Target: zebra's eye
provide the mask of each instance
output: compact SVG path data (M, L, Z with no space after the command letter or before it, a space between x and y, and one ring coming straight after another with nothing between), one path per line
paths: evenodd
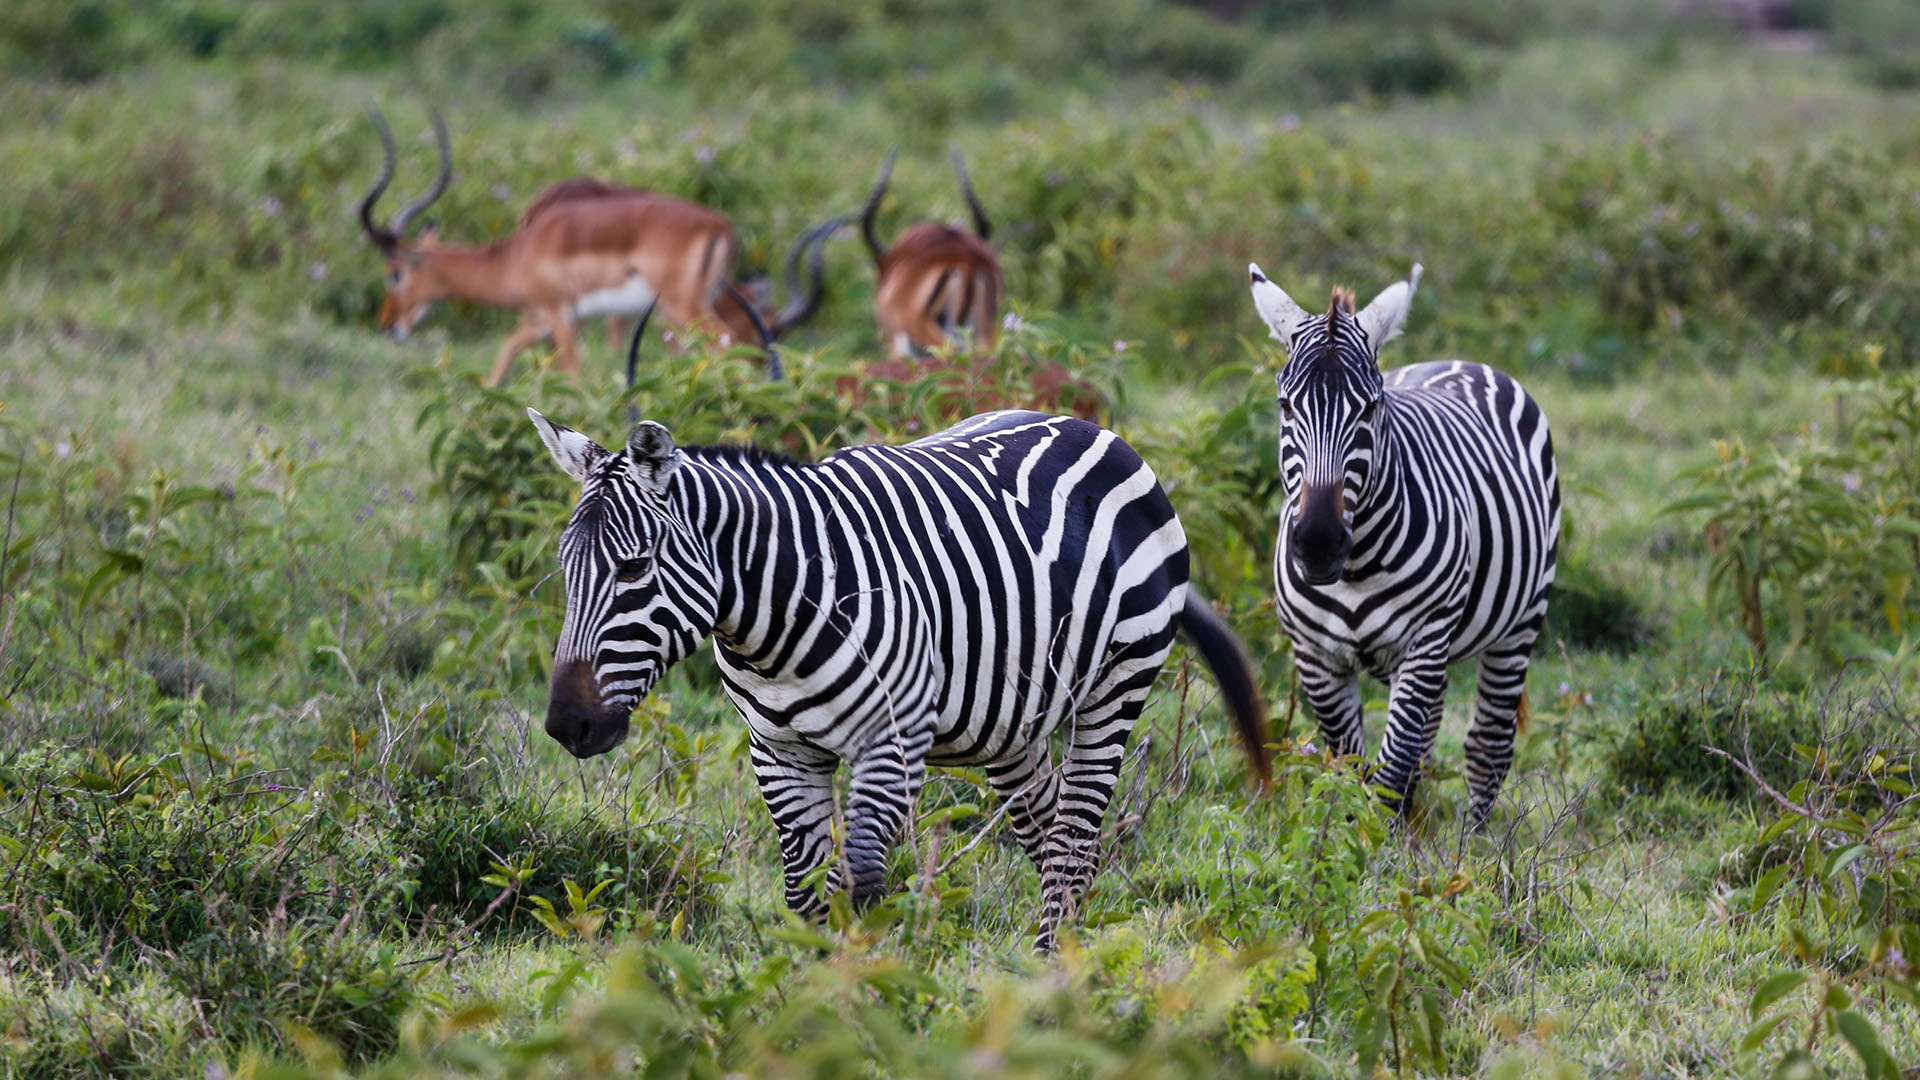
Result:
M1294 418L1294 409L1290 402L1284 399L1279 399L1279 406L1282 419L1286 422L1291 423Z
M643 559L632 558L619 561L616 565L616 574L617 580L623 583L633 583L638 581L643 575L646 568Z

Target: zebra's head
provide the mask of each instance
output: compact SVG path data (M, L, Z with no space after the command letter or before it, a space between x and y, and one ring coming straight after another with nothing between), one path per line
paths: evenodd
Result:
M567 599L565 616L555 653L546 731L579 758L610 751L625 738L631 713L668 668L693 651L715 626L719 589L718 574L709 550L670 497L671 480L684 459L665 427L646 421L632 427L625 450L617 453L529 408L529 415L560 467L583 485L579 501L559 544Z
M1250 266L1253 301L1273 337L1284 345L1290 359L1277 378L1281 417L1280 462L1288 509L1282 514L1286 548L1300 576L1311 585L1328 585L1340 579L1354 540L1354 508L1360 504L1370 482L1384 396L1378 349L1401 332L1422 268L1416 264L1408 280L1389 285L1368 307L1355 312L1352 292L1337 289L1325 315L1308 314L1254 265Z

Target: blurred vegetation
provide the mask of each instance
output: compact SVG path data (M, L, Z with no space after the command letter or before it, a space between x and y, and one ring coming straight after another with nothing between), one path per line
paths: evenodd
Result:
M1920 1060L1914 885L1916 371L1920 142L1913 120L1920 22L1902 0L1797 0L1779 28L1749 30L1721 3L1496 0L734 1L715 3L23 0L0 17L0 809L0 1063L18 1076L589 1075L1749 1075L1770 1067L1880 1076ZM667 422L682 443L755 442L808 460L865 440L903 441L984 407L1062 404L1034 386L1055 364L1154 466L1183 515L1201 591L1225 607L1262 668L1279 750L1275 793L1250 798L1206 682L1178 652L1129 751L1084 929L1057 965L1026 954L1035 882L975 772L938 772L894 858L898 896L810 927L784 915L776 845L745 760L744 735L703 654L668 677L613 756L576 764L538 730L549 652L562 610L552 551L574 495L526 424L526 405L611 443L636 414ZM1247 309L1244 266L1255 258L1309 305L1336 283L1370 292L1420 260L1429 269L1409 331L1384 360L1479 359L1519 373L1552 417L1570 523L1510 790L1488 834L1460 835L1459 733L1473 679L1456 671L1422 813L1392 828L1353 771L1320 753L1269 598L1278 486L1272 350ZM963 212L943 150L963 145L1008 273L1008 327L994 356L915 379L875 378L871 270L856 243L829 248L827 305L786 347L792 379L770 385L748 352L649 335L632 389L594 333L577 379L530 354L500 391L477 380L511 315L451 305L404 346L375 337L379 267L351 211L380 164L369 98L402 136L398 202L428 181L427 106L451 123L457 177L433 212L450 240L497 238L545 184L584 173L677 193L726 211L742 234L742 273L766 272L806 224L857 206L888 146L904 150L881 232Z

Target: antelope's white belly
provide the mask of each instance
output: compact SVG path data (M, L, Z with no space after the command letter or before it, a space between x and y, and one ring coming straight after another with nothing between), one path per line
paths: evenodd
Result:
M654 303L658 293L643 276L635 271L622 285L584 293L575 301L572 310L574 318L578 320L610 315L625 316L637 316Z

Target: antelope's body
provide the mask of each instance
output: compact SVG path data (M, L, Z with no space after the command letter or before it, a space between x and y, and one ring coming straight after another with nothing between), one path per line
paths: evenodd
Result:
M974 220L973 233L942 223L920 223L903 232L891 246L883 248L875 231L875 220L896 156L889 154L862 215L863 232L876 268L875 314L881 337L896 358L910 358L966 342L979 351L990 351L996 342L1003 285L1002 271L989 241L991 227L956 148L953 161Z
M499 385L519 351L550 336L556 345L558 369L579 370L577 322L594 317L622 319L656 310L675 327L758 341L769 348L769 376L780 377L770 332L755 332L761 318L728 283L738 249L734 231L724 215L686 200L591 178L574 178L546 188L530 204L513 234L482 245L443 244L431 228L415 240L405 235L406 222L444 192L451 175L451 157L444 126L434 117L442 164L434 187L384 227L375 224L371 210L393 176L395 154L390 131L375 112L387 159L382 174L361 204L362 225L387 260L387 290L380 317L381 328L403 340L436 302L449 299L520 310L522 320L502 344L487 382Z

